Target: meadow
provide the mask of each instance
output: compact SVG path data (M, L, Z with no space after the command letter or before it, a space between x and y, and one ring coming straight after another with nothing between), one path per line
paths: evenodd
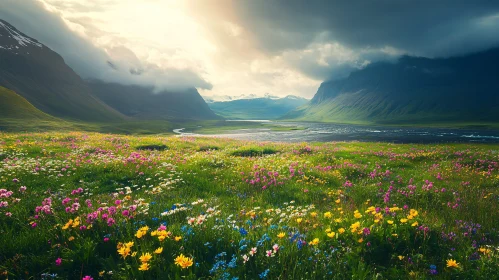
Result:
M499 145L471 144L441 144L427 145L349 142L314 143L262 143L213 138L171 137L155 135L137 136L76 132L33 133L0 133L0 279L383 279L499 279L499 206Z

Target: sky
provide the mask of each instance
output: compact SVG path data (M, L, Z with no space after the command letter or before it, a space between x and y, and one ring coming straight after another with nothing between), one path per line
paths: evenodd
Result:
M0 18L6 20L23 32L58 52L74 70L84 78L95 78L110 82L153 86L158 90L179 90L195 87L205 96L263 95L267 93L278 96L295 95L312 98L321 82L346 77L351 72L378 61L395 61L401 55L432 57L446 57L460 55L499 46L499 1L485 0L413 0L330 0L326 1L268 0L21 0L0 0Z

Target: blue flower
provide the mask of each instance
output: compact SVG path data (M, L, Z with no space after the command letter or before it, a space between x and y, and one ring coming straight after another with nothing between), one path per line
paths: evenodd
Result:
M240 234L244 236L248 234L248 233L244 228L240 228L239 230Z
M270 270L268 269L266 270L260 274L259 273L259 278L262 279L266 279L268 274Z

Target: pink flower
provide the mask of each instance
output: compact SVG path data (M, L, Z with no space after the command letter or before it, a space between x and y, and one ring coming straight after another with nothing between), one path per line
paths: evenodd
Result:
M55 262L56 266L60 266L62 262L62 260L63 259L59 258L58 259L57 258Z
M5 215L9 217L13 216L12 215L12 213L10 212L6 212Z
M108 242L110 239L107 237L105 237L104 240L104 242Z
M87 275L88 276L83 277L82 280L93 280L93 278L92 277Z

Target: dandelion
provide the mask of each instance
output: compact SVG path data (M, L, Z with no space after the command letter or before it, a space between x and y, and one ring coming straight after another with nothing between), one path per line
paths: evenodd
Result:
M447 260L446 261L447 267L452 268L459 268L459 263L457 263L457 261L453 259L449 259Z

